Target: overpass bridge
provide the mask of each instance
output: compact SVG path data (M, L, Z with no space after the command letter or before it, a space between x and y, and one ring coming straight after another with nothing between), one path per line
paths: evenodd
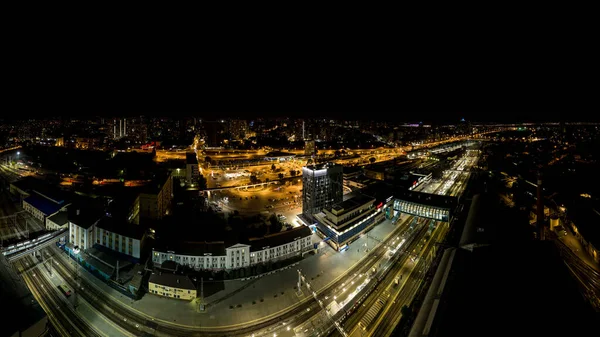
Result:
M253 187L264 186L272 184L279 184L281 180L274 180L276 181L272 181L254 184L238 186L231 186L212 188L208 188L201 191L209 191L207 192L214 191L218 191L236 189L241 190L251 188Z
M394 196L394 200L392 204L392 208L394 212L400 212L424 218L447 222L451 220L453 213L458 205L458 197L426 193L415 191L399 191L401 192Z
M413 190L408 190L402 187L393 186L383 182L367 186L362 192L362 194L370 196L376 199L377 207L382 207L386 218L395 221L401 213L409 214L415 216L439 221L448 222L452 219L453 214L458 206L459 202L458 198L454 196L443 195L426 193Z
M68 229L61 229L53 232L42 234L34 238L29 239L25 239L19 242L12 244L9 246L1 249L1 252L9 262L14 262L30 254L34 256L36 252L43 248L56 243L57 239L66 233Z

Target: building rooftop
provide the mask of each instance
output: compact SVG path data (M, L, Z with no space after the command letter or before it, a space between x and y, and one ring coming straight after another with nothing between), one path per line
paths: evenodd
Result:
M453 209L457 206L458 202L458 198L451 196L441 195L425 193L414 191L410 191L402 189L397 189L393 196L395 198L410 202L423 204L425 205L442 208Z
M119 216L104 216L96 223L96 227L130 238L141 240L145 232L144 228L134 224L127 222L126 219Z
M514 336L518 326L518 335L527 336L588 336L597 324L597 314L583 301L573 277L571 277L554 244L549 241L531 241L526 243L509 243L482 247L472 252L466 250L458 249L439 300L439 304L428 335L432 337L473 336ZM507 313L499 316L493 313ZM555 315L560 312L560 319Z
M343 173L346 174L351 174L359 172L363 172L364 171L362 167L358 166L344 166L343 169Z
M156 194L160 192L167 182L171 177L170 172L166 171L157 172L151 182L150 182L141 188L141 193Z
M224 241L207 242L195 241L182 241L178 242L174 241L168 242L165 240L157 239L154 250L165 252L171 251L178 254L196 256L222 256L226 254Z
M338 168L341 170L343 170L343 166L335 163L327 162L329 163L316 164L304 166L303 169L305 168L312 171L328 169L334 168Z
M264 156L268 158L287 157L294 157L295 155L295 154L283 152L281 151L271 151Z
M149 279L149 283L152 283L174 288L193 290L196 290L196 287L188 276L171 273L163 272L153 272Z
M68 222L68 211L64 210L66 211L59 211L47 218L51 221L55 223L59 226L62 226L67 224Z
M22 190L31 194L33 192L37 193L40 196L50 200L56 203L63 203L69 199L69 194L66 192L54 186L49 184L45 181L41 179L37 178L33 176L28 176L22 178L19 180L12 183L12 185Z
M600 208L595 208L591 203L587 202L588 203L576 203L568 209L567 213L570 218L571 216L579 232L585 240L592 244L596 249L600 249Z
M82 228L87 229L90 227L105 215L103 209L93 208L95 207L83 206L78 204L76 205L71 205L68 209L68 220L78 226Z
M187 152L186 155L186 164L198 164L198 162L196 154L192 152Z
M494 218L488 215L499 211L494 208L492 197L486 194L477 194L473 196L471 204L462 234L459 243L460 247L471 250L477 247L491 244L495 234Z
M267 235L261 238L253 238L249 239L250 249L252 251L258 251L262 250L266 247L277 247L304 237L311 236L312 234L311 229L305 226L302 226L294 228L288 230L273 234Z
M24 191L30 191L40 187L47 184L46 183L46 182L40 179L33 176L28 176L23 178L22 178L12 183L11 184L20 189Z
M345 214L369 202L374 202L375 200L374 198L361 194L357 194L340 203L334 205L331 210L335 215L340 215Z
M58 204L54 202L43 197L39 196L35 194L31 194L30 196L25 198L23 201L28 203L34 207L39 210L47 216L55 213L59 210L65 205L61 204Z

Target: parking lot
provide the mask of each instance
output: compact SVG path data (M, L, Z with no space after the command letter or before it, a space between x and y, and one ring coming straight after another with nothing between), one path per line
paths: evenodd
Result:
M296 227L295 216L302 212L301 190L303 185L297 179L294 183L288 180L284 183L245 189L231 189L220 191L210 191L209 201L215 210L229 213L238 212L245 215L256 214L262 214L266 216L273 214L281 214L287 217L285 221Z

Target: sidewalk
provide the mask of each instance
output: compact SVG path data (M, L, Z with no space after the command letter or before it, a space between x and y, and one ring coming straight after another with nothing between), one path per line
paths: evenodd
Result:
M151 319L185 325L218 327L245 324L273 315L303 301L307 295L299 297L294 290L298 277L297 269L301 269L305 275L309 278L312 285L319 290L331 283L343 273L366 256L363 246L368 237L363 237L354 242L347 251L340 253L336 252L326 244L319 248L319 253L308 256L296 265L289 268L258 279L245 281L237 280L225 281L225 290L219 292L206 298L204 302L209 304L207 312L199 312L197 300L191 302L165 298L150 294L146 294L141 300L134 301L121 294L88 272L82 272L83 275L105 293ZM392 225L389 220L385 220L368 233L373 237L384 240L396 226ZM368 248L372 249L377 244L374 239L369 239ZM243 291L235 292L249 282L254 282ZM64 259L69 258L63 253L59 255ZM313 242L318 242L315 234Z

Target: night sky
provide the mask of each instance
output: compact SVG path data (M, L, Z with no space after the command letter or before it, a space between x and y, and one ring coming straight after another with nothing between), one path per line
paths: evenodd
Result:
M293 58L286 54L273 54L269 59L250 53L232 54L223 59L198 59L191 63L172 54L164 59L157 57L136 57L113 54L69 58L62 55L44 59L16 59L22 66L13 68L4 82L9 85L4 94L4 119L52 116L98 116L194 116L212 119L224 117L254 118L259 117L327 117L341 119L386 120L432 123L453 123L463 118L474 122L596 121L600 120L596 87L588 66L592 54L575 49L536 50L517 45L515 50L495 48L491 43L487 49L465 50L458 54L445 49L429 53L417 61L398 58L396 54L346 55L338 57L307 51Z

